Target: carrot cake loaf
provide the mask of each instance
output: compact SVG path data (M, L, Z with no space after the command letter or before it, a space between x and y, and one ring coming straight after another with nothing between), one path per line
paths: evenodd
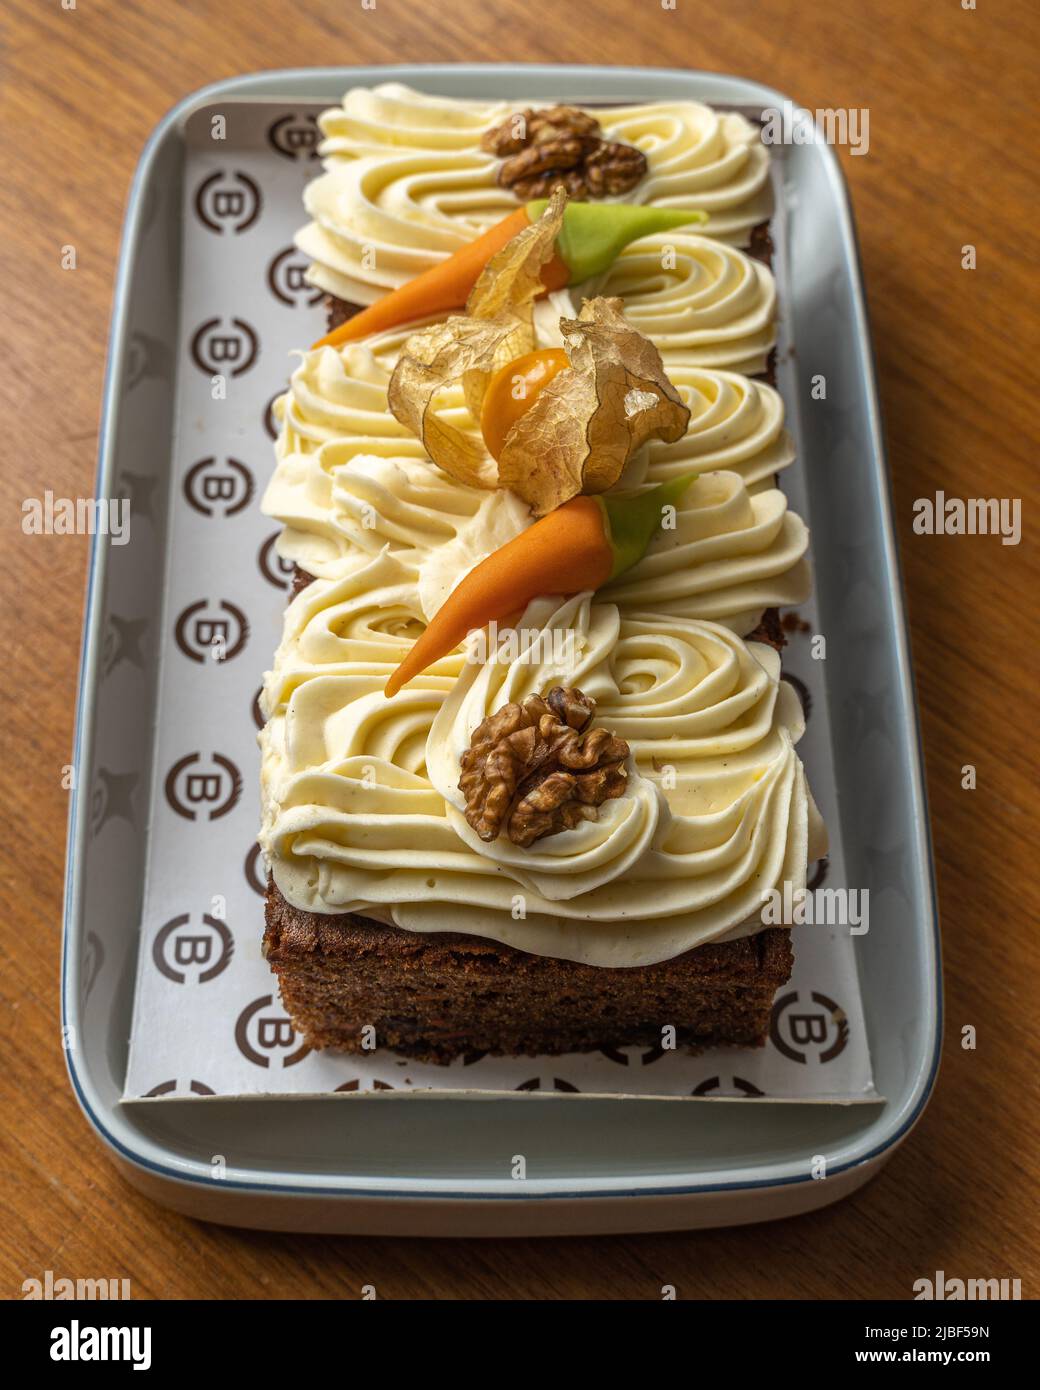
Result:
M660 1042L762 1044L774 994L791 972L789 933L760 921L769 889L801 888L826 839L795 747L804 727L799 699L782 678L776 610L808 596L807 531L776 483L794 455L778 393L763 377L774 340L775 297L769 268L739 250L767 214L767 155L747 122L689 102L585 113L569 107L446 102L391 84L352 92L322 119L326 173L309 186L302 246L313 259L312 278L335 299L328 335L305 352L276 411L282 427L263 509L284 524L279 551L297 566L297 582L263 698L261 841L269 868L265 949L293 1022L312 1046L357 1051L376 1043L439 1062L474 1052L544 1053Z

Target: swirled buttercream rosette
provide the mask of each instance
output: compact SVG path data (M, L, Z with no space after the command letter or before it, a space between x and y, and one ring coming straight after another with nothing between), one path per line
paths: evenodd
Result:
M462 102L433 97L394 82L370 88L354 88L320 118L326 172L308 184L304 197L310 221L297 236L297 245L312 259L311 281L343 300L366 305L459 250L516 206L515 197L496 183L498 160L480 149L482 134L531 102ZM605 138L640 148L648 160L648 174L625 199L659 207L699 207L709 214L708 231L713 238L746 246L752 227L769 217L768 157L755 127L740 114L719 112L701 103L681 101L596 110Z
M412 930L461 930L494 937L523 949L606 965L648 963L749 926L765 888L788 878L802 882L815 814L794 745L802 729L797 698L779 681L776 655L710 623L624 619L611 604L594 604L587 595L557 606L549 599L531 605L519 626L531 634L528 659L507 664L466 662L457 681L427 673L389 701L382 696L381 674L370 668L371 623L341 637L315 612L299 623L279 654L273 683L286 695L273 713L265 739L266 780L277 788L263 834L279 885L292 902L324 912L366 905ZM625 795L601 807L598 818L521 850L502 841L485 845L468 828L456 791L460 758L479 719L503 703L561 682L579 686L594 698L602 721L630 742L633 759ZM375 790L365 799L365 765Z

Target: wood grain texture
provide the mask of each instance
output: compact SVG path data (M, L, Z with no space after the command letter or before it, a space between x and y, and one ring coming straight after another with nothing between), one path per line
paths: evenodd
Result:
M1036 124L1027 108L1040 12L1031 0L982 0L969 12L956 1L768 0L740 5L573 0L533 10L519 0L379 0L373 12L354 0L227 0L181 5L142 0L9 0L4 9L2 265L6 299L0 601L9 674L3 720L2 948L4 1152L11 1216L0 1226L0 1294L18 1297L23 1278L40 1274L129 1276L136 1297L354 1297L369 1282L386 1298L656 1298L666 1282L683 1297L906 1297L922 1273L1020 1277L1027 1296L1039 1293L1034 1195L1038 1153L1034 1034L1040 904L1036 859L1036 549L1037 275ZM919 685L944 924L948 1032L938 1091L918 1130L878 1179L851 1200L807 1218L732 1231L610 1239L499 1243L295 1238L208 1228L151 1206L116 1176L73 1104L61 1056L56 1004L66 801L60 771L69 762L87 541L21 534L20 502L47 487L70 497L91 493L110 300L125 196L134 164L153 124L184 93L248 69L345 63L507 60L683 65L744 74L771 83L809 107L868 106L870 154L844 160L857 213L879 368ZM942 488L950 495L1022 497L1025 539L915 537L911 529L913 500ZM60 246L76 244L77 272L60 270ZM978 790L961 790L962 764L978 766ZM978 270L961 269L961 245L978 246ZM959 1046L965 1024L978 1029L977 1051Z

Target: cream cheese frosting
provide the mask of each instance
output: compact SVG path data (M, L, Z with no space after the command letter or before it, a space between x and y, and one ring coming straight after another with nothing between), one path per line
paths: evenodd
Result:
M324 346L301 353L287 392L275 402L274 413L280 424L277 455L313 451L332 441L342 441L357 452L397 453L423 457L421 442L389 412L386 388L405 343L417 325L413 324L338 347ZM697 352L674 346L664 355L667 374L692 414L685 438L670 446L654 440L650 445L651 474L655 481L686 469L735 468L750 482L765 480L794 460L792 441L784 428L784 406L775 388L731 370L704 366L696 360ZM560 291L536 305L534 328L538 347L562 347L559 319L576 313L572 297ZM445 390L440 408L450 424L462 429L477 429L466 409L461 386ZM640 329L657 342L654 334L665 331L665 319ZM630 306L626 304L626 317L635 322Z
M528 507L506 489L490 491L469 486L452 479L429 460L359 454L338 444L327 446L315 454L292 454L282 460L268 488L262 508L284 523L278 552L312 575L328 579L349 571L386 546L417 576L421 567L439 557L456 580L482 558L523 530L531 521Z
M291 374L289 390L275 401L273 412L281 427L276 448L277 456L315 450L334 440L348 441L362 451L378 451L392 440L395 452L422 457L425 452L419 440L390 414L386 390L402 347L417 325L409 324L405 329L369 337L362 342L316 348L300 354L300 361ZM457 408L465 410L461 389L457 393Z
M338 524L326 514L332 498L330 475L357 456L380 456L399 460L426 458L420 441L389 413L386 394L395 355L393 347L379 339L338 350L327 346L304 354L285 396L276 403L276 413L283 422L277 448L278 462L264 499L264 511L291 529L280 549L289 558L298 558L291 548L301 543L296 533L314 527L325 530ZM673 445L654 440L632 460L623 481L628 486L660 482L691 470L700 473L721 469L738 473L752 492L771 485L775 474L794 461L793 442L784 427L784 405L776 389L734 373L694 367L670 367L669 376L692 415L685 437ZM463 430L476 428L466 408L460 387L445 392L441 409L450 423Z
M529 524L523 505L508 492L487 493L449 479L425 457L420 442L389 413L385 390L405 335L396 332L338 350L327 346L304 354L278 410L283 420L278 462L263 499L263 511L283 523L278 552L313 575L332 578L388 545L422 575L422 597L427 618L467 570ZM766 607L801 602L807 596L806 529L772 485L775 474L793 460L793 442L784 428L783 402L774 388L735 373L689 365L668 370L691 416L685 437L672 445L654 440L631 461L621 486L638 489L688 472L719 477L687 490L679 504L677 530L660 532L638 570L625 578L615 598L624 608L665 604L661 611L714 619L745 633L754 629ZM460 386L445 391L441 412L459 429L476 431ZM550 335L544 322L540 342Z
M304 199L310 221L297 235L297 245L312 261L311 278L316 285L346 301L366 305L449 255L518 206L515 196L495 182L500 161L480 149L480 135L515 112L541 103L528 101L467 102L424 95L398 83L348 90L341 105L320 116L325 172L306 187ZM768 155L754 126L738 113L719 113L697 102L664 102L594 110L606 138L634 145L647 156L648 174L623 201L701 209L709 215L705 229L712 238L746 246L752 228L769 216Z
M692 482L653 539L644 557L601 591L601 597L625 611L714 620L745 636L759 626L765 609L802 603L810 596L811 580L806 554L810 538L800 517L788 510L785 495L775 488L750 495L739 476L730 472L708 472Z
M669 374L679 367L717 367L750 375L765 373L776 338L776 295L774 278L766 265L711 237L678 229L668 234L645 237L626 248L603 279L596 282L596 293L623 298L626 318L658 347Z
M779 678L779 658L769 647L743 642L726 628L699 620L625 615L588 595L534 601L519 624L528 644L517 661L480 663L457 652L387 700L382 688L421 615L405 569L385 551L365 568L336 581L316 581L289 606L284 641L264 690L269 719L263 733L264 824L261 839L281 892L300 908L321 912L375 910L410 931L460 931L487 936L527 951L604 966L635 966L669 958L704 942L759 929L763 894L787 881L804 887L806 862L823 852L822 830L794 747L803 729L798 698ZM631 743L626 792L588 821L522 850L505 840L480 842L465 820L458 783L460 759L478 722L507 702L561 683L577 685L597 701L597 720Z
M645 480L656 484L694 469L699 473L720 469L737 472L751 490L771 485L774 475L795 460L794 442L784 427L784 405L776 389L734 373L679 366L669 368L669 376L692 415L685 436L674 444L651 440L645 458ZM637 459L625 482L636 482L641 460Z
M262 510L283 523L278 552L318 578L293 600L263 693L261 842L279 890L299 909L330 913L356 911L415 932L464 931L539 954L604 966L636 966L667 959L700 944L761 931L760 908L767 889L805 886L806 865L825 851L825 835L795 749L803 729L801 707L772 648L740 639L758 627L764 608L801 602L809 595L808 532L773 482L795 456L779 393L759 380L775 344L776 292L770 271L738 250L768 213L768 154L745 119L682 101L596 111L606 137L637 145L648 157L649 174L623 201L700 208L710 214L705 234L678 230L631 244L601 279L549 296L534 308L537 345L563 346L558 326L590 294L619 295L631 324L653 340L691 416L686 435L674 445L653 441L632 458L617 489L638 491L685 473L696 475L641 561L597 594L536 599L518 622L523 649L516 660L475 659L476 648L450 653L388 700L384 683L463 575L532 522L517 496L465 486L444 474L387 408L389 377L418 321L356 343L305 351L274 411L282 426ZM480 135L532 101L458 102L384 84L352 91L321 119L325 171L304 192L310 223L298 235L314 283L343 299L364 305L446 257L518 205L495 181L499 161L480 150ZM559 684L576 685L597 701L596 721L630 742L626 790L589 821L521 849L504 837L487 844L469 827L458 785L461 758L478 723L503 705ZM443 392L437 410L461 430L477 431L460 386Z
M643 238L626 248L606 275L556 293L541 303L536 324L540 346L562 346L557 324L560 316L575 317L583 299L598 294L623 298L626 318L656 344L669 374L686 367L715 367L754 376L765 374L776 342L776 294L774 277L767 267L736 248L708 237L679 229L669 234ZM394 361L409 334L435 319L423 319L367 341L370 350L392 371ZM355 360L369 374L373 368L346 345L348 371ZM325 369L334 376L335 370L331 363Z
M484 491L454 481L427 460L354 454L331 444L316 454L292 454L282 461L264 499L264 509L284 523L278 551L311 575L328 579L350 572L386 548L417 582L420 609L428 621L454 587L473 567L532 523L528 508L508 490ZM743 635L757 628L765 608L804 602L810 588L807 560L808 530L775 488L751 494L737 472L704 473L687 488L641 561L604 590L604 596L624 610L713 619Z

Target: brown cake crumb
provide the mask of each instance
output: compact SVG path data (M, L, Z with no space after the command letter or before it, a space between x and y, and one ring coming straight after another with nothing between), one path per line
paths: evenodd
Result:
M793 960L788 930L774 927L741 940L707 944L656 965L626 968L598 967L526 953L486 938L454 933L414 933L351 914L318 914L297 910L269 883L266 902L265 955L279 979L282 1000L294 1026L312 1048L364 1052L365 1027L374 1027L378 1044L424 1061L443 1063L474 1053L539 1056L631 1046L660 1047L663 1027L674 1026L678 1045L695 1050L713 1045L764 1046L773 998L789 977Z
M756 641L772 646L779 652L783 650L787 643L778 609L774 607L764 610L760 625L743 639L747 642Z
M781 621L784 632L804 633L811 631L811 624L805 620L796 612L792 610L784 615Z

